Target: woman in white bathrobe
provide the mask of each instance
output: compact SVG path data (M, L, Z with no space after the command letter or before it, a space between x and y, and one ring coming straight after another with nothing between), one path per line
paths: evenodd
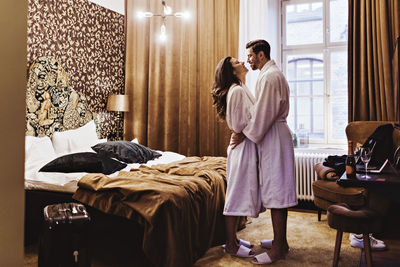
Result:
M261 207L261 203L259 193L257 163L258 165L256 144L246 139L233 150L229 146L227 152L227 187L224 211L226 226L226 235L227 241L224 247L225 251L232 255L242 257L252 257L254 254L251 250L252 245L248 242L237 238L236 234L239 216L243 216L258 217ZM239 62L236 58L226 57L220 61L216 68L215 79L212 94L218 115L221 119L225 119L229 128L234 132L239 133L244 129L251 117L250 114L255 100L248 88L245 85L245 80L248 69L244 66L244 62Z

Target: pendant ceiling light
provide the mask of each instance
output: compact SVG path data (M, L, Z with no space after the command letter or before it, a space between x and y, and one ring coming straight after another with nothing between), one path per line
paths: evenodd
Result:
M172 9L171 7L167 5L165 0L161 0L163 8L162 14L155 14L149 11L145 12L141 11L137 12L137 16L140 18L150 18L155 16L163 18L162 19L162 23L160 29L160 36L159 34L160 41L165 42L167 39L166 27L165 22L167 17L172 16L179 18L181 18L188 19L190 16L189 12L185 11L186 12L178 12L172 13Z

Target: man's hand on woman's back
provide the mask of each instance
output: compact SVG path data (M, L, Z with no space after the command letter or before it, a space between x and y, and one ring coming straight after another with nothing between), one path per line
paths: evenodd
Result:
M237 145L238 145L245 139L245 135L241 132L240 133L232 132L230 145L233 150Z

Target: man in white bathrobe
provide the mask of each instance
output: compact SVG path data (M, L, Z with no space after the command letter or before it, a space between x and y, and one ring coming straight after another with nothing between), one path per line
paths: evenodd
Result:
M259 156L259 174L260 180L259 184L262 204L265 208L271 209L271 213L274 236L274 240L262 240L261 246L272 249L267 253L263 253L256 256L253 263L258 264L266 264L284 259L289 249L286 237L287 219L287 208L297 205L296 187L294 164L294 151L291 134L286 121L289 111L289 88L286 79L273 60L270 59L270 45L264 40L255 40L246 45L248 56L248 62L253 70L260 70L255 89L256 102L251 119L245 128L242 132L246 137L257 144ZM240 135L234 137L233 146L237 145L240 140Z

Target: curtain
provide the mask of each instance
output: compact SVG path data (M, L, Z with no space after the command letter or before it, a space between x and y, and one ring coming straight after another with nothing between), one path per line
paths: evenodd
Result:
M280 28L280 1L272 0L240 0L239 38L239 60L247 62L247 54L245 46L249 41L257 39L263 39L268 41L271 46L271 58L275 60L276 64L280 65L281 61L281 48L280 37L281 33ZM259 70L255 71L250 70L248 73L246 79L246 84L252 93L255 94L255 87L259 72Z
M167 42L161 43L158 39L162 18L157 17L137 19L136 12L140 10L161 14L162 10L161 0L126 0L126 65L125 70L126 84L125 93L131 96L131 111L125 114L124 138L128 140L138 137L139 143L146 145L153 149L176 152L189 156L193 155L226 156L226 148L229 143L230 133L225 121L221 121L217 119L210 92L213 81L216 64L222 58L229 55L237 57L238 44L239 0L170 0L165 2L176 12L187 10L191 12L191 17L187 22L181 18L167 17L165 21L167 36Z
M349 34L348 49L349 71L348 79L349 83L349 121L367 120L388 121L394 121L398 102L394 99L396 95L393 76L394 72L392 61L394 54L394 45L400 29L400 22L399 18L400 10L399 0L361 0L359 1L349 1Z
M399 36L396 41L396 46L394 55L393 60L393 70L394 76L393 74L394 92L394 96L395 116L395 121L400 122L400 71L400 36Z

